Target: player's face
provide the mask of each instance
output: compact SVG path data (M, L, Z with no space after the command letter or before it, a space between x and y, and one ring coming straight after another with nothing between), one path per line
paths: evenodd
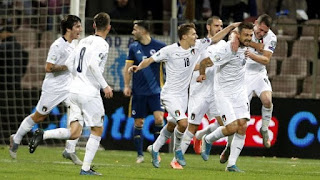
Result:
M253 34L253 30L251 29L242 29L242 31L241 31L239 39L241 47L242 46L249 46L249 44L251 41Z
M71 34L72 39L76 39L80 38L80 34L82 31L82 26L80 22L78 22L73 25L75 26L73 26L70 34Z
M197 38L199 37L197 35L195 29L191 28L186 35L186 41L188 42L189 46L194 46Z
M223 25L222 20L220 20L214 19L212 23L209 27L209 32L210 36L213 36L217 33L223 29Z
M263 23L258 24L257 20L255 23L254 29L255 37L260 40L266 35L269 30L269 27L266 26L265 23L261 22Z
M142 37L142 28L139 27L139 26L135 24L133 27L133 29L132 33L134 37L134 40L138 40L139 41Z

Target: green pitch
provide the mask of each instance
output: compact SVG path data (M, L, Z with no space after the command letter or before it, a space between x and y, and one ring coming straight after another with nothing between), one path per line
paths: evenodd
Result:
M220 164L218 155L211 155L208 161L204 162L199 155L187 154L185 157L188 165L182 170L175 170L171 169L169 164L174 154L161 153L161 166L158 170L152 166L149 153L145 152L145 162L141 164L135 164L136 153L132 151L121 151L99 150L97 153L93 163L97 172L103 173L103 177L95 177L79 176L80 167L73 164L68 160L64 159L61 154L64 148L60 147L48 147L40 146L34 154L29 154L27 146L20 146L19 148L17 160L12 160L8 153L8 146L0 145L0 179L4 180L11 179L19 179L46 180L53 179L57 180L64 179L121 179L125 180L132 179L162 179L166 180L171 179L176 180L180 179L187 180L191 179L194 180L213 179L218 180L231 179L235 180L242 179L249 180L247 179L289 180L298 179L296 180L320 179L320 160L300 159L276 158L250 157L240 156L237 164L240 169L245 171L245 173L235 173L225 172L225 164ZM84 158L84 150L76 150L80 159Z

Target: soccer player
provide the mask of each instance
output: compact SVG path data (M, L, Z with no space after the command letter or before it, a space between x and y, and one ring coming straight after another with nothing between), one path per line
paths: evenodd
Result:
M73 39L78 39L82 30L81 21L79 17L72 15L68 15L62 20L60 25L62 36L55 41L51 46L49 51L45 68L46 74L42 87L42 92L40 98L36 107L36 111L25 118L20 125L16 133L10 136L10 144L9 153L12 158L16 160L17 154L18 146L21 142L23 136L29 132L35 124L43 122L54 107L63 102L68 106L67 98L69 94L69 85L71 81L72 77L70 73L65 65L65 63L70 53L74 50L75 46L71 43ZM73 141L67 141L67 147L63 154L64 157L72 160L76 164L83 164L76 155L75 152L75 147L78 139Z
M258 17L254 24L254 33L250 44L251 48L246 53L248 58L246 68L246 75L245 77L248 97L250 102L254 93L259 97L262 103L262 107L261 111L262 115L262 127L259 129L263 139L263 144L266 148L270 148L271 146L268 133L268 128L272 115L273 108L272 99L272 87L267 75L266 65L269 63L273 53L276 47L277 41L276 35L272 32L270 28L272 24L272 19L268 14L263 14ZM220 162L223 163L227 161L230 153L230 146L232 138L228 138L228 142L226 147L221 154L220 158Z
M205 72L205 66L214 64L217 68L214 80L214 91L216 99L216 103L220 112L224 126L221 126L211 133L202 137L202 150L201 155L204 160L208 160L210 153L212 143L223 137L235 134L231 146L231 152L226 169L225 171L242 172L236 165L236 161L244 145L247 126L247 122L250 118L250 108L245 83L245 71L247 47L249 46L253 35L253 24L247 22L243 22L238 26L239 33L238 37L240 42L240 47L236 53L231 51L231 41L229 41L218 49L207 58L200 63L200 76L196 79L200 82L206 79Z
M181 148L181 142L183 134L188 126L188 122L185 113L187 108L188 96L188 89L191 79L193 71L202 52L213 42L215 43L222 39L225 35L238 25L236 23L229 26L215 35L214 37L197 40L197 36L194 24L192 23L187 23L179 26L178 31L179 42L165 47L160 50L149 58L145 59L137 66L135 65L129 68L130 71L135 73L144 68L145 68L154 62L166 62L166 81L161 92L161 100L169 115L167 119L168 121L167 125L162 128L160 135L153 144L151 152L152 158L152 163L154 167L159 168L160 166L158 158L160 149L170 137L173 132L174 134L174 151L176 160L180 165L185 166L186 164Z
M101 174L92 170L90 166L97 151L100 144L101 137L103 130L103 122L105 113L100 91L102 88L106 98L111 98L113 95L112 88L107 83L102 75L104 70L108 55L109 46L105 39L110 30L110 16L106 13L98 13L93 20L93 26L95 30L95 34L87 37L81 40L76 48L67 60L66 64L73 77L70 87L70 93L69 97L70 101L70 121L74 122L74 126L71 126L71 129L63 128L45 131L39 129L36 131L29 144L30 153L34 152L39 144L42 140L51 139L75 139L79 137L82 129L82 124L78 122L84 121L87 126L91 127L91 132L86 146L86 150L80 174L83 175L101 175Z
M151 38L148 25L145 21L137 20L132 24L134 24L132 33L136 41L129 46L129 52L123 72L125 85L124 92L123 90L124 95L130 97L132 93L131 106L131 114L135 121L134 128L134 142L137 152L137 156L136 163L140 163L144 162L143 147L143 140L142 131L144 119L149 113L153 113L155 121L153 129L155 140L159 135L163 125L163 110L160 103L160 93L161 89L160 85L163 84L163 73L162 64L156 63L151 64L150 66L132 75L132 90L130 86L131 76L127 70L133 65L138 65L143 59L148 58L160 49L165 46L165 43Z
M194 136L197 131L198 127L206 113L210 120L214 118L214 117L222 123L222 122L215 104L214 96L213 91L213 86L214 66L206 68L206 72L207 80L202 83L198 83L196 80L199 75L199 71L197 70L193 72L192 78L190 84L189 90L188 113L188 128L185 132L181 144L182 153L184 154L186 150L187 150L191 140ZM207 24L206 26L208 33L207 37L212 38L216 34L223 29L223 24L220 18L215 15L207 20ZM216 43L209 46L204 54L211 53L220 46L226 43L224 40L220 40L220 41ZM174 158L170 164L173 169L184 169ZM213 132L220 125L215 122L209 127ZM201 153L201 149L199 150L195 149L196 152ZM208 57L208 55L203 55L203 57ZM200 144L197 148L201 148ZM198 59L202 60L203 58Z

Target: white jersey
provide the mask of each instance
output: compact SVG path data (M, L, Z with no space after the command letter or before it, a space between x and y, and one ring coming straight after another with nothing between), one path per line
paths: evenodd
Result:
M206 80L201 83L197 82L196 80L197 78L200 74L200 72L198 71L193 72L192 79L190 85L190 91L189 89L190 96L205 97L210 97L210 99L213 95L214 77L216 66L206 67ZM207 49L203 54L199 60L198 63L204 59L204 58L208 57L212 54L225 44L226 44L226 41L222 40L218 41L220 42L210 45Z
M69 86L72 78L70 72L68 71L62 71L58 72L46 73L44 81L43 80L42 91L44 92L52 94L59 94L62 92L66 92L69 90ZM57 65L64 65L71 52L73 51L75 47L74 44L69 43L65 38L61 37L60 36L50 47L50 48L46 62L51 63Z
M269 29L268 33L264 36L262 40L256 39L255 34L253 34L252 41L256 43L263 43L264 45L264 49L265 51L269 51L273 53L276 47L277 42L277 38L275 34ZM247 71L246 73L251 74L255 74L261 72L266 74L266 66L253 60L249 58L248 58L246 67ZM255 53L256 54L261 55L260 53L253 48L250 47L249 49L250 51Z
M223 91L224 94L233 94L245 90L245 69L246 59L244 53L247 47L239 48L236 54L232 53L230 41L228 41L215 52L210 55L210 59L214 62L214 66L217 66L216 73L214 79L215 79L214 84L214 91Z
M211 39L205 38L200 40L200 39L196 40L195 46L190 48L186 50L181 47L179 43L175 43L167 46L161 49L156 53L152 57L155 62L166 62L166 81L163 87L161 92L161 96L168 94L178 96L184 96L188 93L188 89L193 71L198 60L203 51L211 44Z
M91 35L81 40L78 45L74 52L69 57L66 64L73 75L73 80L70 86L70 92L72 93L81 94L89 96L100 96L100 88L106 88L107 84L103 77L102 73L103 74L108 55L109 47L108 43L104 39L99 36Z

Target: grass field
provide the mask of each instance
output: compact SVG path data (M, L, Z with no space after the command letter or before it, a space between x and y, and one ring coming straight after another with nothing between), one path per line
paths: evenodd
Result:
M46 179L44 180L54 179L58 180L63 179L121 179L125 180L130 179L182 179L187 180L191 179L195 180L210 179L220 180L221 179L232 179L236 180L241 179L263 179L274 180L279 179L283 180L290 179L290 180L297 179L301 180L314 179L320 179L320 160L301 159L273 158L256 157L240 156L237 164L239 168L245 171L245 173L232 173L224 171L225 165L219 163L218 155L211 155L209 161L204 162L199 155L187 154L185 157L187 161L187 166L182 170L174 170L170 168L169 163L174 155L166 153L161 153L161 168L155 169L150 162L150 155L145 152L145 163L139 164L135 164L136 153L132 151L109 151L99 150L96 155L94 162L97 171L103 174L103 177L81 176L79 174L81 166L77 166L62 157L61 152L63 151L63 147L48 147L40 146L34 154L29 154L27 146L20 146L19 148L17 160L12 160L8 153L8 146L0 145L0 180L13 179ZM82 160L84 155L84 150L78 150L77 153Z

